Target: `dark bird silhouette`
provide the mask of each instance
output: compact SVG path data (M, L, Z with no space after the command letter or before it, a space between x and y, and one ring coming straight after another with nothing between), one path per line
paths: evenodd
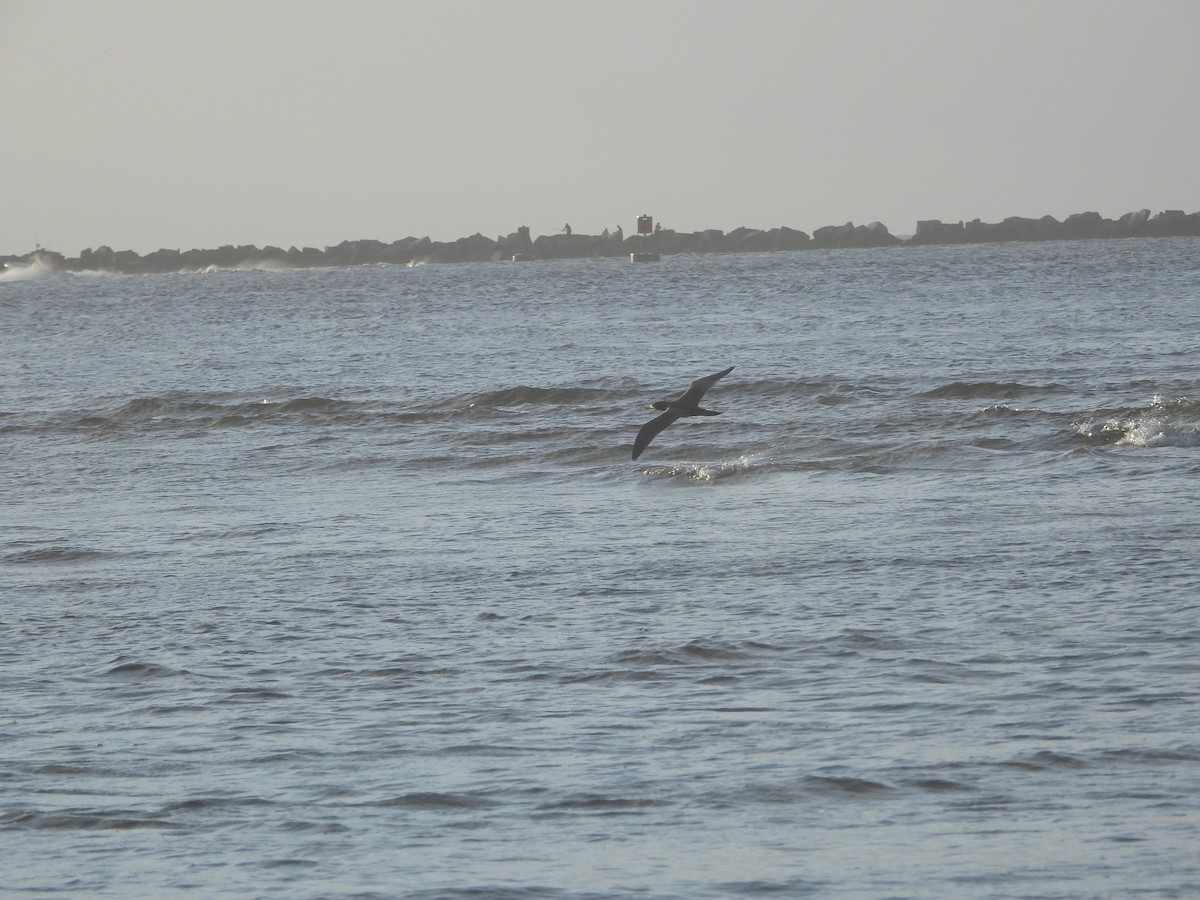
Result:
M733 370L733 366L722 371L693 381L677 399L656 401L650 404L652 408L662 411L662 414L643 425L638 433L633 446L632 459L637 460L644 450L658 434L681 417L719 415L719 412L700 408L699 402L707 391L720 379Z

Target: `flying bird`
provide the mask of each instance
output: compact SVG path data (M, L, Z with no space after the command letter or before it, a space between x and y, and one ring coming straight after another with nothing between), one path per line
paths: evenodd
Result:
M699 402L707 391L720 379L735 368L731 366L723 371L692 381L684 392L677 399L655 401L649 405L663 413L642 426L637 435L633 446L632 459L637 460L644 450L658 434L681 417L719 415L719 412L700 408Z

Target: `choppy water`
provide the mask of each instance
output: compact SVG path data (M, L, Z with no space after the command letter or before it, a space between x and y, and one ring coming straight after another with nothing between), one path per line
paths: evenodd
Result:
M670 258L637 267L618 260L123 277L0 276L0 891L29 896L482 897L1186 897L1200 895L1200 364L1200 240L1151 240ZM723 416L679 422L633 464L628 451L649 403L729 364L737 367L705 399Z

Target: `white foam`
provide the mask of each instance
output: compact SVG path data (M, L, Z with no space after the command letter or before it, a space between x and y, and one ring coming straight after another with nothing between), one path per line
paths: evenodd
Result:
M36 259L28 264L14 263L7 263L0 271L0 282L11 282L33 280L48 276L54 271L46 262L40 259Z

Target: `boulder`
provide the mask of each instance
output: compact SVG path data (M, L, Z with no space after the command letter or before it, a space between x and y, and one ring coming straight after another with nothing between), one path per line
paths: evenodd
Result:
M855 246L864 247L880 247L893 246L901 243L900 239L891 234L883 223L875 221L867 225L855 228L853 240Z
M141 259L138 268L142 272L158 274L164 274L180 271L181 252L177 249L160 249L149 254Z
M832 248L850 246L853 240L855 228L852 222L848 222L843 226L826 226L816 229L813 234L813 246L820 248Z
M1167 210L1154 215L1146 224L1146 232L1154 236L1169 236L1200 235L1200 213L1187 214L1180 210Z
M382 262L389 246L377 240L371 239L361 239L353 241L345 241L335 246L325 248L325 253L327 260L327 265L361 265L374 264Z
M405 265L411 262L412 257L409 249L419 240L412 236L392 242L381 247L377 252L379 262L397 265Z
M590 235L559 233L551 235L543 235L534 240L532 246L533 255L540 259L557 259L586 258L598 255L608 242Z
M473 235L458 239L455 243L457 254L462 261L483 261L490 260L496 249L496 242L478 232Z
M113 256L114 270L120 272L135 272L139 271L138 266L141 257L136 252L128 250L114 252Z
M81 252L80 257L81 269L85 271L111 271L115 269L115 254L111 247L103 245L93 250L89 248Z
M725 235L724 239L717 245L722 252L761 252L772 249L770 237L766 231L741 226Z
M304 247L300 249L293 247L288 250L288 259L292 265L303 267L318 267L326 265L325 257L323 251L317 248L311 247Z
M1038 220L1024 217L1008 217L1001 223L1004 229L1004 240L1021 241L1034 241L1039 239L1038 228Z
M426 261L433 250L433 241L427 236L423 236L410 244L407 249L410 262L419 262Z
M1149 209L1143 209L1139 211L1126 213L1118 220L1118 224L1123 233L1129 235L1138 234L1144 229L1150 218L1151 213Z
M1064 231L1062 223L1050 215L1046 215L1037 220L1034 230L1038 240L1060 239L1063 235Z
M772 230L774 249L784 251L803 249L811 245L811 239L807 233L785 226Z
M909 242L917 245L962 243L965 239L964 227L962 223L955 224L946 224L938 220L919 220L916 224L916 230Z
M1086 239L1104 236L1105 231L1104 224L1106 220L1097 212L1084 212L1074 214L1066 218L1063 223L1063 236L1070 239Z

